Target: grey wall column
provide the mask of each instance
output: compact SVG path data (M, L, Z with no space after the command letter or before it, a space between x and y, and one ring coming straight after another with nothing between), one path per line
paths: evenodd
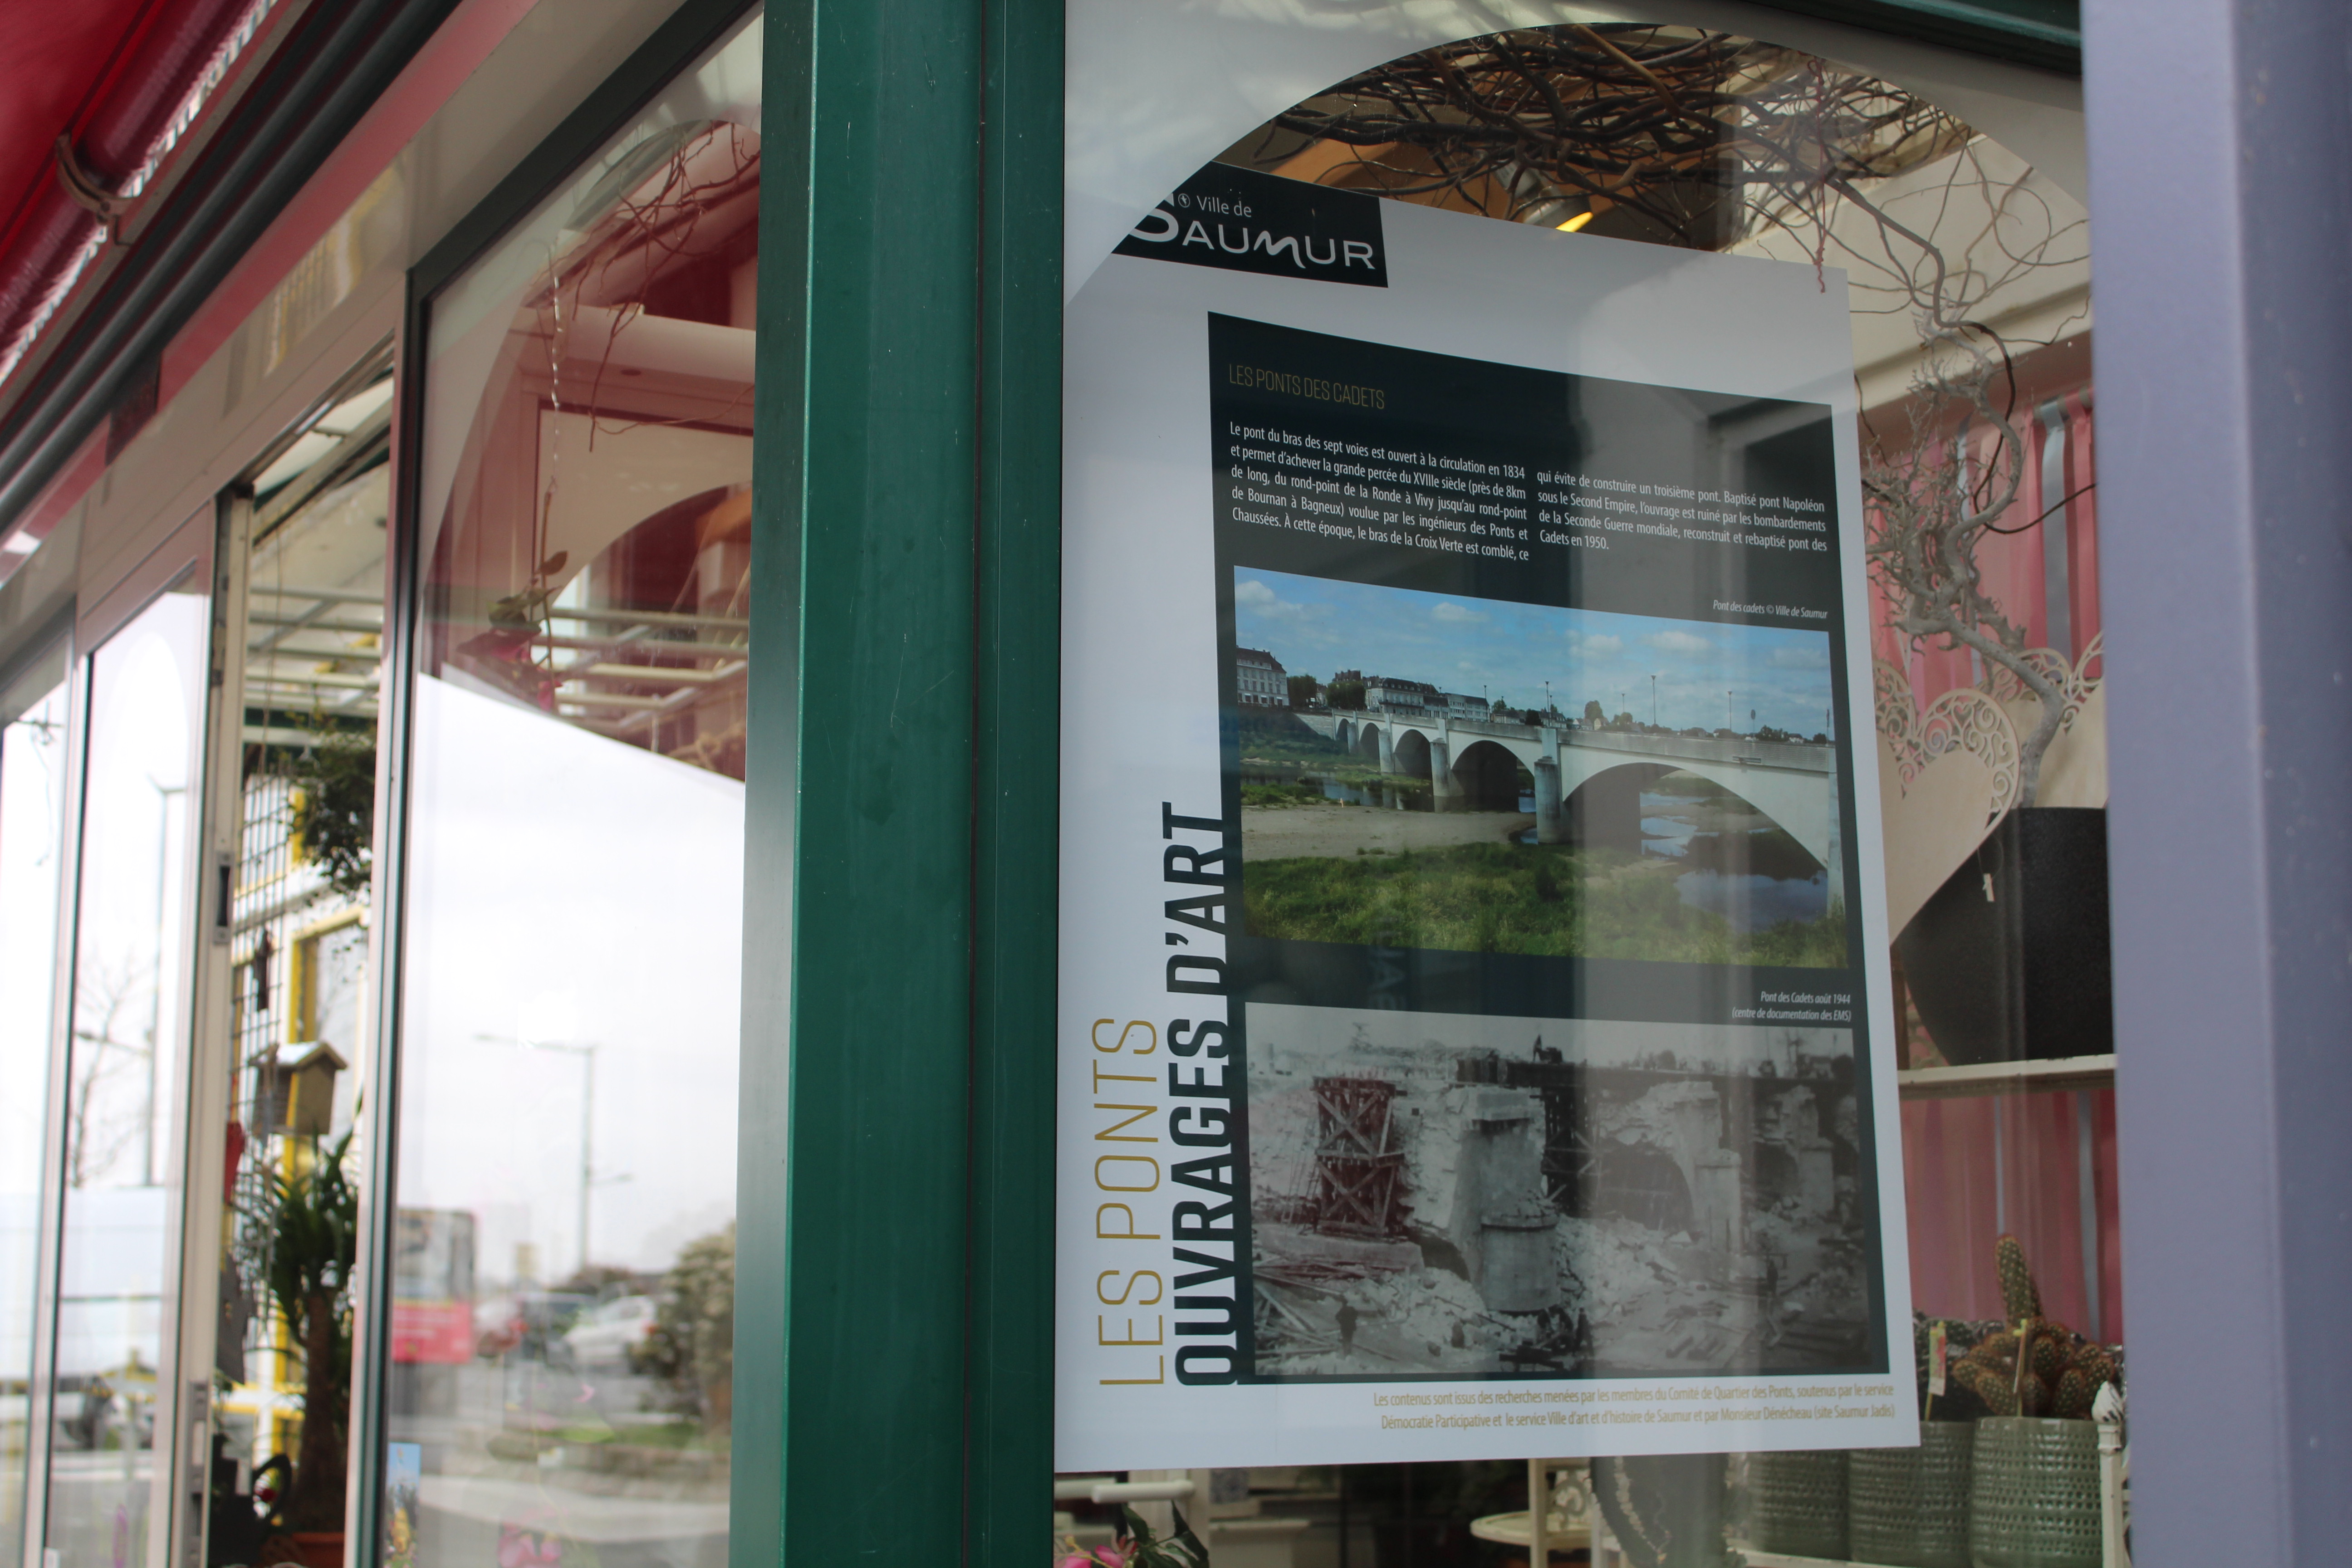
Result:
M2220 1563L2335 1564L2352 1538L2352 1358L2344 1332L2352 1312L2352 555L2346 545L2352 479L2352 320L2343 261L2352 238L2352 165L2346 162L2352 10L2338 0L2089 0L2084 8L2095 268L2104 612L2110 670L2111 848L2125 1268L2137 1561L2146 1568Z

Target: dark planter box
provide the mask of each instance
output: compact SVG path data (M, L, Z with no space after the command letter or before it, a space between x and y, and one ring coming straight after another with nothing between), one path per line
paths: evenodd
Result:
M2038 807L2011 810L1980 847L1921 909L1896 941L1907 985L1924 1023L1947 1060L1956 1065L2107 1054L2113 1049L2105 813L2100 808Z

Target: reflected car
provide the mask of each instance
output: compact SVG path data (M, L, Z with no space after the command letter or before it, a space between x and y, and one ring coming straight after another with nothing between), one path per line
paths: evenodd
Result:
M657 1302L650 1296L624 1296L600 1305L583 1314L563 1337L574 1366L635 1371L656 1326Z
M520 1352L526 1360L544 1361L564 1346L563 1335L593 1303L593 1298L580 1292L527 1291L484 1300L475 1310L476 1355L486 1360Z

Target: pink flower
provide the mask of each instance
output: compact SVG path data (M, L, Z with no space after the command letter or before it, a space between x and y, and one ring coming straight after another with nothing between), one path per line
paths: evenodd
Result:
M551 1533L535 1537L524 1528L512 1523L502 1524L497 1553L498 1568L558 1568L562 1561L562 1543Z

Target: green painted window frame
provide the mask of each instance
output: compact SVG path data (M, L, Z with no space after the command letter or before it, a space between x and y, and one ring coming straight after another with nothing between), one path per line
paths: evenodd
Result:
M414 266L406 275L395 395L400 433L394 453L394 508L383 668L389 720L383 747L385 778L377 867L382 921L376 1037L393 1043L367 1092L378 1104L367 1145L361 1254L369 1263L361 1281L366 1342L356 1347L351 1433L353 1459L352 1561L365 1568L380 1559L391 1293L404 986L415 618L424 563L418 552L418 505L427 380L422 366L429 301L538 205L762 0L683 0L625 61L589 93ZM785 172L764 161L762 202L794 200L800 167ZM796 613L790 600L763 605L766 625ZM755 671L755 681L781 678L773 663Z
M1061 0L897 0L886 6L771 0L763 89L765 169L808 171L806 190L763 192L758 394L744 1063L732 1547L733 1568L840 1562L887 1552L1012 1566L1037 1561L1050 1532L1052 1099L1057 884L1063 23Z

